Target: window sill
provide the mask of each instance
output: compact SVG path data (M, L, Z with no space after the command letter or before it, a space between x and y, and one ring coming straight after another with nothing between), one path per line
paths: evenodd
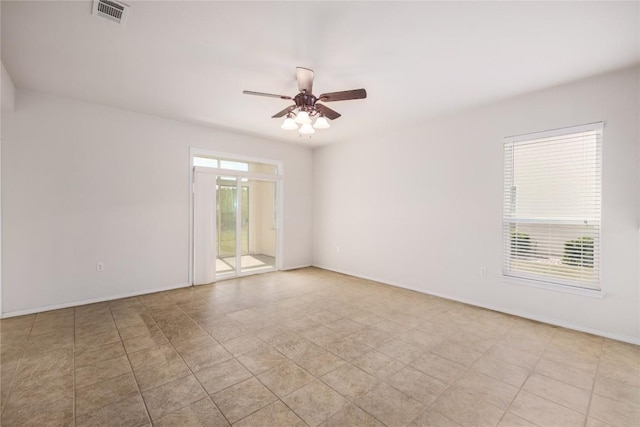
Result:
M606 295L602 290L595 290L556 284L552 283L525 279L508 276L502 276L503 283L513 284L517 285L533 287L553 291L601 299Z

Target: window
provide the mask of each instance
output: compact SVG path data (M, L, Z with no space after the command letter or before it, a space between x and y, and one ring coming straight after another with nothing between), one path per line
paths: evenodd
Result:
M223 169L236 171L251 172L267 174L278 174L278 169L276 165L256 162L248 162L209 157L197 155L193 157L193 166L200 167L218 168Z
M600 254L601 171L601 148L603 123L593 124L506 138L504 144L503 275L595 290L599 290Z

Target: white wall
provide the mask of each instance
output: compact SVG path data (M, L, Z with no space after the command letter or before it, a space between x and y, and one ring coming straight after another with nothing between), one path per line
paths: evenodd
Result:
M1 70L0 79L0 105L2 110L13 111L15 107L15 87L10 76L3 65L0 61Z
M188 281L189 203L189 146L199 148L282 161L284 165L284 243L283 268L291 268L310 264L312 260L311 194L312 178L312 151L307 148L72 100L18 89L15 112L3 112L2 139L3 310L6 314L185 285ZM105 262L105 272L96 273L96 261Z
M316 149L314 155L314 265L413 289L629 341L640 342L640 293L638 240L639 212L639 137L638 116L640 104L639 69L629 69L534 93L406 127L391 128L388 133ZM502 242L503 137L589 123L604 120L602 223L602 286L605 296L601 299L506 283L501 278ZM482 266L489 268L486 278L479 275Z

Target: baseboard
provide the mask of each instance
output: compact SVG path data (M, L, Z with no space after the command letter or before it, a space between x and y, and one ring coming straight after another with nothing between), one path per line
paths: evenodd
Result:
M149 289L105 297L75 301L66 303L46 306L35 308L4 313L0 317L1 319L31 314L54 310L90 304L102 302L143 295L170 290L191 286L190 284L179 284L166 287Z
M304 265L282 267L282 271L285 271L298 269L311 267L314 265L310 264L302 264Z
M630 336L614 334L604 331L579 326L555 319L516 310L507 309L502 307L489 305L476 302L472 300L438 292L430 292L402 284L389 282L375 278L352 273L348 271L331 268L315 264L313 266L319 268L338 273L348 275L389 285L425 294L443 298L479 307L536 321L578 331L600 336L636 345L640 345L640 338Z

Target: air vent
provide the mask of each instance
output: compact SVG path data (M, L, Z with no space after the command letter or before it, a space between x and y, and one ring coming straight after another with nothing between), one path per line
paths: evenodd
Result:
M92 14L105 18L113 22L123 25L125 24L129 10L129 6L123 3L110 0L94 0Z

